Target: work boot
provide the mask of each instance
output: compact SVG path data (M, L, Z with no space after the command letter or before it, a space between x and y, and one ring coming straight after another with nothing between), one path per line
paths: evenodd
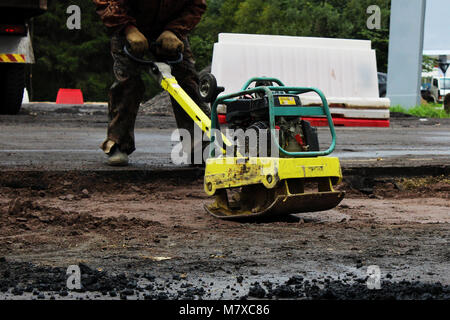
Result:
M107 164L111 166L127 166L129 161L128 156L127 154L122 152L117 148L116 148L114 152L109 155L108 154L108 159Z

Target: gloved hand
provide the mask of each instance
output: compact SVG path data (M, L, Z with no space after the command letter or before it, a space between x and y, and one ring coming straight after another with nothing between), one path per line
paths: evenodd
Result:
M157 45L157 54L160 55L165 55L170 54L172 55L179 52L183 52L184 50L184 46L183 42L172 32L167 30L160 35L156 41Z
M142 55L149 47L148 41L144 35L134 26L131 25L126 28L125 31L126 38L130 45L132 50L134 54Z

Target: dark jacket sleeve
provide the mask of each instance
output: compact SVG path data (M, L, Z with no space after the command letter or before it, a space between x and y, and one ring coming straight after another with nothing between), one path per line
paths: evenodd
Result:
M175 34L181 39L186 38L188 34L200 21L203 14L206 10L207 6L205 0L190 0L185 6L180 14L176 18L171 21L165 26L165 30L171 31Z
M130 24L135 25L136 23L135 19L129 15L129 5L128 7L129 0L92 0L96 6L96 11L107 28L110 33L114 33L120 31Z

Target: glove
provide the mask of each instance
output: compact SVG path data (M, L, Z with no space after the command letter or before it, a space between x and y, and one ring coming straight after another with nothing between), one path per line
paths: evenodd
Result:
M170 54L172 55L178 52L183 52L184 50L184 45L173 32L169 31L164 31L158 38L156 41L157 45L157 54L160 55L165 55Z
M130 45L133 52L133 53L141 55L149 48L148 40L146 38L136 27L131 25L125 29L125 32L126 38Z

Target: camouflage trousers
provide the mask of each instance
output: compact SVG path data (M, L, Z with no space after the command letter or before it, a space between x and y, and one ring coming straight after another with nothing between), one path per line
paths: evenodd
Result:
M116 148L129 155L135 150L135 142L134 131L135 123L139 107L142 100L145 88L144 84L141 78L142 67L138 64L128 58L123 51L123 48L126 44L126 39L122 36L113 36L111 40L111 51L114 61L113 69L115 77L115 81L110 90L108 107L109 111L109 123L107 133L107 138L100 148L107 154L111 153ZM184 41L185 49L183 53L184 58L182 62L172 66L172 74L177 80L180 85L208 116L210 116L210 111L208 106L202 102L198 93L198 75L195 69L195 62L188 41ZM191 134L192 139L194 138L194 123L178 103L171 97L171 101L178 128L188 130ZM191 145L191 150L185 150L188 154L192 153L194 146L193 139Z

